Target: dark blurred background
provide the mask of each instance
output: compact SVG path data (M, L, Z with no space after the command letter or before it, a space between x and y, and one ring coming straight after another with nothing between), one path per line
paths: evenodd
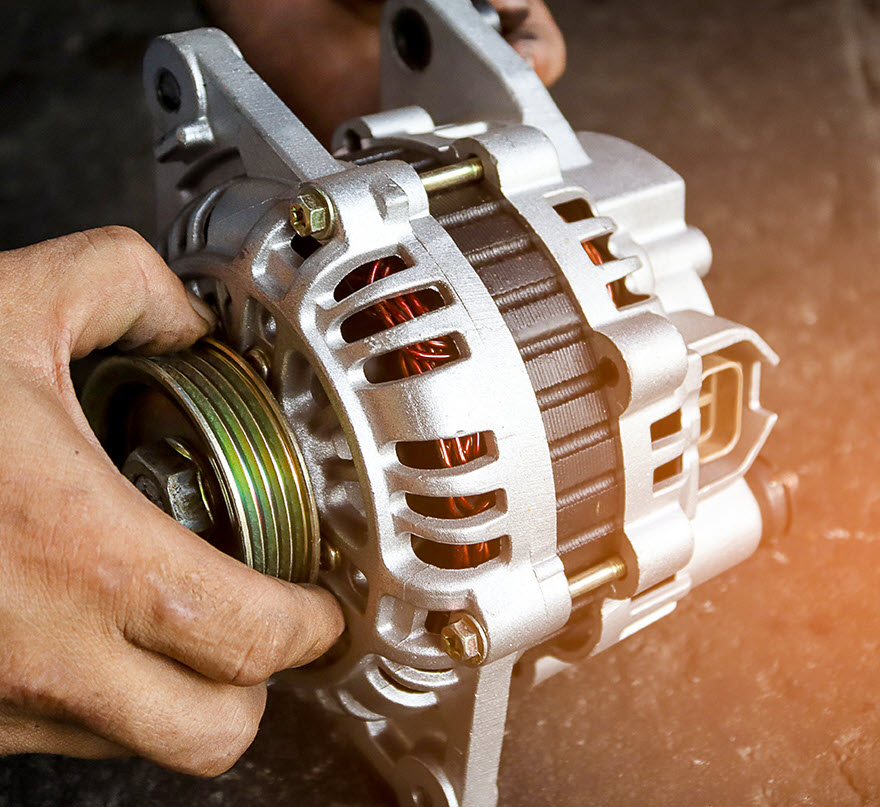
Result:
M786 805L880 805L880 586L880 427L878 219L880 212L880 8L874 0L611 1L550 0L569 44L569 69L553 92L575 128L603 131L634 141L675 167L688 182L690 222L704 229L715 247L715 265L706 282L719 314L755 327L782 356L782 365L765 378L764 401L782 417L765 453L778 465L798 472L801 482L793 534L763 545L752 559L692 593L671 617L512 702L500 777L501 807L536 805L779 807ZM190 4L171 1L33 0L27 4L5 3L0 45L0 248L10 248L86 227L122 222L151 235L152 211L148 125L139 83L139 57L151 36L200 24ZM42 757L0 759L0 806L77 805L383 805L392 803L384 786L323 717L275 689L256 745L228 774L209 782L172 774L143 761L85 762Z

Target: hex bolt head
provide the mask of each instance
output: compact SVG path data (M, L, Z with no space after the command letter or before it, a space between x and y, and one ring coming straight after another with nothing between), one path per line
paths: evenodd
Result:
M322 192L312 188L299 195L290 208L290 220L295 232L302 237L313 237L319 240L324 240L330 237L335 226L335 218L332 205Z
M123 474L153 503L181 524L194 532L203 533L212 526L213 520L204 496L199 469L195 461L175 447L171 442L163 440L153 445L136 447L129 455L122 468Z
M455 661L472 666L478 666L485 660L488 641L483 628L476 619L468 614L458 613L452 615L449 622L441 631L441 640L444 651Z

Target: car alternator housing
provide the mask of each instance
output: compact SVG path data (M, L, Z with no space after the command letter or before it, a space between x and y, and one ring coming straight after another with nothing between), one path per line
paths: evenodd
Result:
M407 805L485 807L493 803L513 665L533 684L670 613L691 587L743 560L757 547L768 515L744 478L776 419L759 404L760 369L777 358L754 331L716 316L701 281L712 260L708 240L684 221L684 181L659 160L618 138L572 131L535 75L468 0L388 0L382 24L382 112L343 123L330 154L246 65L228 36L209 29L160 37L146 55L144 79L155 126L158 203L163 253L188 287L214 306L223 320L217 337L236 362L243 355L272 394L292 439L297 479L286 477L319 525L323 562L318 578L344 605L348 631L326 658L291 675L301 692L346 716L355 736ZM179 364L161 370L181 383Z

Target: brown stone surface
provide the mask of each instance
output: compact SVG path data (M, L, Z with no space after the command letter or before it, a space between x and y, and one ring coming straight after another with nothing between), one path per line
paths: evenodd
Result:
M877 456L878 356L878 107L880 48L878 9L871 2L622 3L594 5L554 3L572 48L569 72L556 95L576 126L611 132L656 153L680 172L687 181L689 220L708 234L716 257L707 285L719 314L752 326L779 352L783 363L765 378L764 401L782 416L765 453L779 465L797 471L801 481L793 533L762 547L750 561L693 592L672 616L512 705L501 777L502 804L701 805L880 805L880 712L878 566L880 558L880 463Z
M692 593L669 618L512 703L499 786L503 807L582 804L635 807L775 807L785 805L880 805L880 595L880 467L877 418L880 287L877 226L880 209L880 10L872 0L681 2L556 0L551 3L570 42L569 70L555 94L576 127L616 134L654 152L678 170L688 183L690 221L707 232L716 254L707 284L719 314L755 327L781 355L782 365L765 378L765 402L782 416L766 452L778 465L798 472L801 482L793 533L761 547L752 560ZM175 4L103 4L83 1L65 4L49 27L37 23L51 2L36 3L19 30L12 23L0 67L0 197L5 203L0 239L6 247L88 224L149 221L146 138L141 139L136 68L125 54L156 29L190 24ZM99 805L238 804L371 805L388 803L388 793L342 737L282 693L275 693L256 746L229 774L207 783L168 773L143 762L82 763L43 757L0 762L0 805ZM129 38L121 56L114 48L121 30Z

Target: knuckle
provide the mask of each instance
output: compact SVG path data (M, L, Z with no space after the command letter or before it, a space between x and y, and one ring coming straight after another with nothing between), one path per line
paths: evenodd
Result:
M42 658L40 653L18 641L10 652L6 653L0 671L0 703L16 707L27 713L40 713L61 716L74 716L81 710L66 667L60 662Z
M207 747L202 746L196 749L188 749L182 752L177 759L162 761L168 766L188 775L208 778L221 775L231 768L243 752L235 754L229 748L218 743Z
M118 265L118 271L121 280L126 280L134 286L129 292L145 299L153 287L165 279L164 265L153 248L139 233L128 227L117 225L112 225L80 233L89 248L95 254L111 253Z
M134 252L142 252L146 254L153 254L153 249L141 235L131 228L120 225L110 225L86 232L86 235L96 239L103 239L114 247Z
M252 743L258 729L263 710L264 697L254 698L251 692L233 691L225 704L216 713L212 727L203 733L199 741L188 744L180 751L178 757L170 762L173 767L191 775L206 777L218 776L231 768Z
M101 230L120 256L120 267L135 286L140 296L144 299L149 294L151 286L160 278L157 269L160 265L156 259L157 255L145 239L132 229L126 227L114 225Z
M187 640L194 644L214 645L210 639L213 634L217 617L216 611L208 597L199 574L181 572L178 559L164 552L158 563L144 570L137 579L135 594L131 599L132 606L124 630L125 637L135 644L160 636L169 636ZM157 526L164 526L163 519L157 519Z
M228 683L245 687L256 685L266 681L271 675L287 666L287 660L293 650L293 640L290 632L284 629L279 621L270 619L250 630L245 642L232 649L228 667Z
M116 251L123 247L127 249L137 249L136 243L143 240L138 234L126 227L113 225L72 233L63 237L54 242L66 252L69 259L78 260L88 260L97 255L101 255L110 251Z
M100 278L105 282L124 283L127 296L137 299L144 299L159 276L158 270L161 264L157 254L145 239L131 228L118 225L110 225L71 234L56 240L57 262L77 274Z

